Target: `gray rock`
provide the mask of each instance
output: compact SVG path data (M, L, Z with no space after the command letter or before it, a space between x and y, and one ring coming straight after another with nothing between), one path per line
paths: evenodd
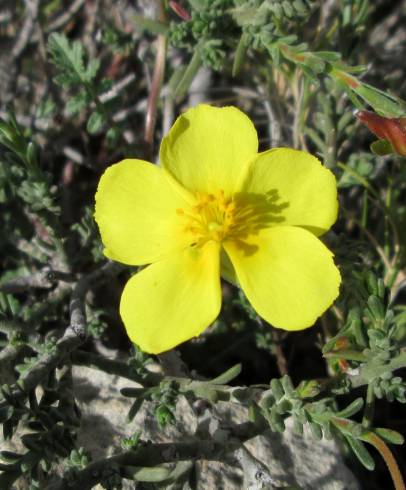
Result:
M121 452L121 440L140 431L142 439L155 442L186 441L194 439L196 434L227 444L227 427L248 421L247 409L237 404L219 402L213 407L198 401L193 408L185 398L180 398L176 408L176 426L170 425L163 430L159 428L153 416L153 404L145 403L132 422L126 421L132 400L121 395L120 390L125 387L138 387L136 383L86 367L73 367L74 394L81 412L81 424L78 429L77 446L82 447L89 453L94 461ZM234 452L234 458L227 464L210 461L198 461L195 466L199 490L217 489L228 490L243 490L271 489L292 486L305 490L359 490L359 486L353 475L345 465L336 441L315 441L307 431L303 437L295 435L289 419L284 434L277 434L270 431L247 442L244 449ZM25 452L18 438L25 432L22 428L13 440L7 443L0 440L1 449ZM46 482L44 488L60 480L65 468L61 463ZM20 478L12 489L17 490L28 490L28 482ZM123 485L124 490L136 489L136 483L126 480ZM95 490L102 490L102 486L96 485Z
M177 426L169 426L163 431L159 429L152 413L153 408L150 403L145 403L133 421L128 424L126 417L132 401L122 396L119 390L124 387L137 386L135 383L84 367L74 367L74 377L75 395L82 413L82 422L78 435L78 445L87 449L95 460L120 451L120 440L140 430L143 439L155 442L184 441L192 439L197 430L201 431L206 424L207 434L220 441L223 434L222 425L237 424L248 420L247 410L239 405L222 402L217 403L214 409L203 411L203 416L198 416L185 398L178 400L176 414ZM295 435L291 424L288 419L286 431L282 434L277 434L270 431L249 441L245 446L252 457L261 462L271 475L274 488L290 485L295 485L305 490L356 490L360 488L353 475L345 465L336 441L315 441L307 431L303 437ZM259 484L248 487L239 465L227 465L220 463L201 461L197 465L198 489L220 488L224 489L273 488ZM134 488L134 484L130 483L126 488ZM258 479L263 481L263 475L257 475Z

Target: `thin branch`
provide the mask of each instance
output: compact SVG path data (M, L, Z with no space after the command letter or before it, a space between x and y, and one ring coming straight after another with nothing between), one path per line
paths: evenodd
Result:
M387 372L392 372L399 369L406 367L406 351L400 353L397 357L393 358L388 364L384 364L378 368L379 367L374 367L373 373L368 371L368 365L360 369L357 373L353 374L349 373L347 375L350 381L353 388L358 388L358 387L366 385L370 383L371 379L377 378Z
M86 339L87 330L86 325L85 298L88 291L98 282L106 279L113 274L117 274L121 267L114 263L109 262L101 268L81 278L78 282L73 290L70 303L70 323L61 339L57 343L54 349L40 357L35 365L21 378L22 384L12 390L12 396L18 398L24 398L28 392L35 388L48 374L60 364L60 361L80 346ZM0 407L4 405L3 402Z
M106 358L102 356L80 350L77 350L72 353L72 363L75 365L80 365L96 369L101 370L112 375L120 376L135 382L139 383L144 386L157 386L164 378L160 373L146 372L144 376L137 373L133 370L130 367L127 363L120 361Z
M39 0L26 0L26 15L24 23L20 30L19 35L14 45L11 50L11 56L15 59L21 56L31 38L38 15L39 5Z
M48 266L42 270L27 276L22 277L18 277L11 279L4 283L0 284L0 291L7 294L19 293L25 291L29 289L47 289L51 288L54 284L51 278L51 270Z
M405 490L406 488L405 484L403 480L401 472L397 463L392 453L386 443L379 437L375 434L370 432L363 438L368 442L376 448L381 455L385 462L391 475L395 490Z
M156 122L157 106L164 77L167 45L167 40L165 35L159 35L157 41L157 49L156 58L150 93L148 100L145 126L144 139L148 147L147 150L149 154L148 157L151 158L152 154L152 148L155 126ZM160 12L159 13L159 20L163 22L165 21L165 12L161 0L158 0Z
M85 0L75 0L69 7L67 10L48 25L45 32L48 33L61 28L61 27L69 22L73 17L82 7L85 3Z
M98 483L106 479L109 468L114 473L114 468L121 467L135 466L140 467L152 467L166 463L197 459L214 460L218 462L225 448L221 445L212 441L206 441L198 440L191 442L169 443L150 444L144 443L134 451L129 451L94 462L90 464L84 469L75 473L75 482L69 481L66 476L62 481L47 486L45 490L90 490Z
M136 75L134 73L130 73L117 82L106 92L100 95L99 98L101 103L105 103L119 96L122 91L136 79Z
M70 304L70 325L67 329L61 341L68 341L76 336L79 337L87 337L86 325L85 298L87 292L98 282L102 279L106 279L110 276L116 274L121 270L121 266L116 263L108 262L101 268L81 278L78 282L72 293Z
M256 314L256 321L261 328L262 329L270 328L273 344L274 349L273 354L275 358L278 370L281 377L288 374L288 363L287 361L281 345L282 338L280 333L275 329L271 327L260 317Z
M268 93L264 90L259 83L258 88L259 93L265 98L262 101L269 120L269 133L270 143L271 147L275 147L279 146L282 138L280 121L277 116L271 103L271 100Z
M282 337L279 331L271 327L271 331L272 339L274 343L274 353L278 370L281 377L288 374L288 363L285 356L282 346Z

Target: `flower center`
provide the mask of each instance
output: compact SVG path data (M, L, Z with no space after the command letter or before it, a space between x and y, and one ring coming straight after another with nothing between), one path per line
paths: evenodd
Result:
M225 191L221 190L215 194L203 193L196 193L197 203L188 209L176 209L177 214L183 218L183 232L190 234L192 244L200 246L211 240L221 242L227 239L241 240L263 228L268 226L273 219L272 207L266 196L261 196L250 194L236 194L229 198L225 196Z
M222 190L215 194L201 193L197 193L197 204L193 206L188 210L181 209L177 209L177 214L184 218L184 232L191 234L192 242L197 245L202 245L211 239L220 242L230 235L235 225L235 202L231 199L226 199Z

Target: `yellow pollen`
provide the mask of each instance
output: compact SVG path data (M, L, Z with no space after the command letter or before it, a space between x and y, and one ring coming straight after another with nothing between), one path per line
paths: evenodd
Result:
M231 227L234 223L234 212L235 206L231 200L226 200L224 191L221 190L215 194L204 193L200 192L196 194L197 202L188 209L176 209L176 213L185 220L185 225L182 230L191 235L192 242L200 246L210 240L221 241L227 237L230 233Z
M242 239L251 233L256 233L259 229L267 226L272 219L270 211L264 203L253 199L249 195L241 196L226 197L224 190L220 190L212 194L200 192L196 194L196 203L187 209L176 209L177 215L181 217L183 222L183 232L190 235L191 242L199 247L212 240L221 242L227 239Z
M260 229L269 225L272 220L272 216L269 209L263 201L253 200L250 195L227 197L222 189L217 192L212 194L202 192L196 193L196 203L187 209L177 209L176 213L182 219L183 225L183 232L188 234L192 243L197 246L201 246L212 240L219 242L229 239L236 239L240 240L245 238L251 233L255 233Z
M208 225L208 230L211 231L216 232L214 231L219 231L222 227L219 223L215 222L210 222Z

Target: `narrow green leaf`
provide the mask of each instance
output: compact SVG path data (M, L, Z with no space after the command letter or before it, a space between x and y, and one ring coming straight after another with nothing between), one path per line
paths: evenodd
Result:
M313 53L315 54L314 55L320 58L324 61L329 62L333 62L337 61L341 59L341 54L337 52L327 51L317 51Z
M120 130L116 127L112 127L107 131L106 138L107 136L107 141L109 148L114 148L114 147L117 143L120 137Z
M167 468L162 466L160 467L133 467L127 466L124 470L127 477L130 477L134 480L140 482L154 482L158 483L167 480L170 475L171 471Z
M11 405L13 405L14 399L11 392L9 385L5 384L3 384L0 388L0 390L1 394L6 401Z
M16 117L14 113L11 109L8 109L7 112L7 121L14 129L21 137L21 131L16 119Z
M144 401L144 398L142 397L138 397L140 398L136 399L131 407L127 416L128 421L131 422L134 418L140 409Z
M4 121L0 119L0 136L2 136L11 141L13 141L14 135L15 134L13 129Z
M349 173L358 183L362 185L372 193L376 194L367 179L358 173L358 172L347 165L341 162L337 162L337 166Z
M26 158L29 164L33 167L38 167L38 156L39 152L38 147L34 142L30 141L27 146L26 154Z
M201 47L197 46L191 59L181 79L174 92L174 98L183 98L186 94L188 90L202 63L201 58Z
M8 451L1 451L0 454L1 459L7 463L12 464L13 464L17 463L20 459L22 455L14 452Z
M298 393L300 398L312 398L316 396L320 393L321 389L321 383L316 380L305 380L301 382L300 383L299 385L296 389L297 393Z
M283 433L285 429L285 427L284 418L277 412L275 407L272 407L271 411L268 417L268 420L270 424L272 430L275 432Z
M294 387L290 377L288 375L284 375L280 380L282 384L284 390L286 394L287 395L291 395L294 391Z
M76 95L70 98L66 105L66 109L69 114L73 115L77 113L87 105L91 102L91 98L87 92L83 90Z
M35 114L37 118L45 118L49 117L54 114L57 109L55 103L51 97L47 97L42 101L40 102L37 109Z
M272 392L276 400L278 401L283 397L285 393L281 383L279 379L274 378L274 379L271 380L270 385Z
M337 416L343 418L348 418L359 412L363 407L364 405L364 401L362 397L359 397L349 404L347 407L340 411L336 413Z
M263 425L264 421L265 420L261 410L257 403L253 402L252 402L249 407L248 412L248 416L250 421L259 426L259 425Z
M243 33L240 38L237 46L233 63L232 71L232 75L233 77L237 76L241 69L244 62L248 46L247 43L247 37L245 33Z
M353 25L358 25L364 22L365 18L367 17L370 5L370 4L369 0L361 0L361 1L357 3L358 11L355 18L353 20Z
M282 5L285 15L289 18L293 17L294 13L294 10L291 4L291 0L284 0L282 3Z
M23 443L26 448L35 452L41 452L41 444L37 436L36 438L35 435L28 434L21 436L21 442Z
M0 423L4 423L6 421L12 416L13 412L13 411L12 407L8 406L0 408Z
M376 428L375 427L374 432L385 441L389 443L394 444L400 445L404 443L404 439L403 435L396 431L390 429L384 428Z
M361 97L380 115L386 117L401 117L406 115L406 102L392 96L370 85L364 83L354 89L355 92Z
M374 470L375 466L374 460L363 443L360 441L349 436L345 436L346 439L352 450L362 464L370 471Z
M145 388L122 388L120 391L121 394L126 397L132 397L137 398L141 395L145 393Z
M319 424L314 422L309 422L309 427L313 437L314 437L315 440L321 440L323 436L322 430Z
M361 98L360 98L350 89L348 87L344 82L337 78L333 76L332 77L332 78L338 87L345 92L348 97L355 107L356 109L361 110L365 110L365 104L363 103ZM333 75L329 72L328 73L330 76Z
M330 421L326 421L326 422L322 424L323 433L323 437L328 440L332 440L333 438L332 425Z
M91 82L95 77L96 76L100 66L100 60L96 58L90 60L90 63L89 61L85 74L86 72L86 78L88 82Z
M301 15L305 15L309 13L311 6L308 5L305 1L301 0L294 0L293 2L293 6L297 13Z
M320 151L324 152L326 148L326 145L318 134L314 129L309 127L305 129L305 133L312 141L318 148Z
M87 123L87 131L92 134L94 134L98 133L101 129L105 121L104 115L98 111L94 111L90 116Z
M290 412L292 408L292 404L289 400L285 399L275 405L275 410L280 414L285 414Z
M354 115L352 111L347 111L349 112L344 112L344 113L340 118L337 124L337 129L338 133L340 133L345 130L348 125L352 122L354 122Z
M383 319L385 315L384 308L382 304L382 301L376 296L373 295L368 298L367 303L370 311L376 320Z
M188 2L194 10L200 11L204 9L205 7L204 2L201 1L203 0L188 0Z
M229 369L217 377L211 380L210 383L213 384L221 385L226 384L233 380L234 379L240 374L242 369L242 365L240 363L233 366Z
M312 54L309 54L306 58L304 64L317 74L318 74L323 72L325 68L325 64L323 59L316 56Z

